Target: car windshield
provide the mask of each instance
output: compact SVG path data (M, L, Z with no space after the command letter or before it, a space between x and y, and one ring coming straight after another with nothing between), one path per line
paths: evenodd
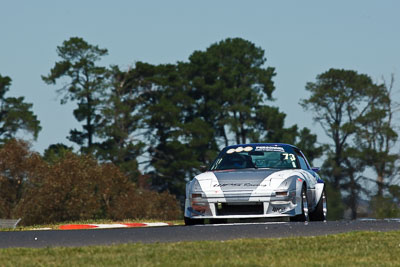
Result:
M222 170L235 169L258 168L290 169L294 169L299 168L294 151L290 147L272 146L245 146L243 147L225 148L213 163L210 170Z

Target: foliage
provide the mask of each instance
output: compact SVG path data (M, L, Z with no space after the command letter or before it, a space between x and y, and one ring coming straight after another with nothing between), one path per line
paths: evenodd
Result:
M304 109L313 111L314 117L314 121L319 123L327 136L331 139L327 153L327 158L324 164L327 170L328 177L335 191L347 191L346 204L351 209L353 219L357 216L356 212L357 208L357 201L362 188L360 184L362 176L362 173L369 163L360 156L367 151L362 151L364 140L361 132L364 132L364 136L367 136L365 127L367 122L375 112L373 107L378 107L385 97L385 91L382 86L374 83L369 76L355 72L357 71L338 69L331 69L317 76L316 82L308 82L305 89L311 93L309 99L304 99L300 102ZM385 131L385 129L375 129L379 131Z
M32 104L24 102L24 97L5 97L5 94L9 91L11 83L11 78L4 76L0 76L0 140L3 142L9 139L14 138L18 131L22 130L32 134L35 139L37 138L39 133L41 129L40 123L36 116L32 111Z
M151 187L161 192L167 190L182 199L186 181L201 171L204 165L210 164L222 146L231 143L262 142L284 142L307 146L310 162L321 155L322 149L316 145L316 137L306 128L300 130L296 125L284 129L284 120L286 115L277 108L265 104L273 100L272 95L275 88L272 78L276 75L274 68L264 66L266 61L264 50L249 41L239 38L228 38L210 46L204 51L194 51L188 61L171 64L154 65L138 62L126 71L122 71L116 66L112 66L108 69L95 65L108 51L87 43L82 38L72 37L56 49L61 60L51 70L49 75L41 77L47 84L54 84L59 80L68 82L58 91L64 95L61 102L76 101L79 107L73 111L78 121L86 121L82 131L72 130L69 139L81 146L81 152L94 154L100 161L115 163L134 182L140 181L139 185L146 187L146 178L150 181ZM142 175L139 170L139 163L144 163L146 173Z
M100 196L96 193L101 192L98 187L103 184L104 175L101 174L101 170L95 161L87 157L79 157L70 153L58 162L50 165L43 162L38 166L37 170L30 178L23 199L19 204L18 211L23 220L23 224L34 224L83 219L95 218L105 216L100 212L105 208L101 205Z
M204 51L195 51L189 58L189 77L192 86L191 93L195 99L204 101L197 101L197 109L204 118L215 123L216 129L220 129L220 134L224 139L226 146L228 137L226 131L228 130L234 135L234 139L237 144L246 143L249 139L251 135L258 135L253 131L256 125L260 127L265 126L264 130L277 128L270 124L266 124L266 120L259 120L259 118L265 118L269 115L276 114L277 110L264 105L265 101L272 100L272 93L275 89L272 79L276 74L274 68L270 67L264 68L266 60L263 49L246 40L239 38L228 38L218 43L213 44ZM259 112L261 116L255 115Z
M159 190L167 190L181 197L184 193L185 180L189 179L201 171L201 166L212 162L222 145L233 143L260 142L286 142L296 144L309 144L316 140L316 136L311 134L308 129L303 129L300 134L296 125L289 128L284 128L284 119L286 115L277 108L266 105L266 101L273 101L272 94L275 88L272 79L275 75L274 68L263 66L266 61L263 50L252 43L240 38L229 39L213 44L204 51L196 51L188 58L190 62L155 66L146 65L147 76L140 80L146 84L141 97L144 103L143 114L143 124L149 140L148 151L150 158L152 185ZM308 148L314 151L311 161L322 154L322 150L314 144Z
M129 176L132 181L137 181L140 174L138 168L138 157L143 154L144 143L139 138L140 133L138 132L141 126L141 120L142 114L140 111L142 107L140 95L145 85L141 80L146 73L146 64L142 64L138 61L136 68L123 72L117 66L113 66L110 71L111 75L111 86L109 91L105 95L105 102L102 111L102 118L98 130L98 134L102 141L99 142L96 154L99 159L112 162L121 168L122 171Z
M99 164L93 157L82 155L77 155L69 151L65 152L62 157L50 157L50 163L43 160L39 154L30 151L29 146L25 141L11 140L0 149L0 218L22 218L22 224L29 225L75 220L94 219L123 219L132 218L177 219L180 214L180 209L175 197L165 192L161 194L156 192L138 188L114 165L110 163Z
M115 200L115 203L110 211L110 218L116 220L120 220L128 218L139 219L175 220L181 217L181 210L175 197L172 195L166 192L159 193L151 190L131 188L131 192L129 192L124 195L118 195Z
M297 147L301 148L302 152L306 155L307 159L312 166L314 159L316 159L322 156L324 149L326 149L326 146L322 146L318 145L317 141L317 137L316 135L311 133L311 130L305 127L300 131L296 134L297 140L298 141L294 142Z
M57 47L57 53L61 60L55 63L55 65L47 76L42 76L42 79L48 84L56 84L57 80L67 81L64 86L57 90L63 96L60 103L64 104L70 101L76 101L78 106L73 112L76 119L80 122L84 122L83 129L79 130L75 129L70 131L69 139L73 142L81 146L83 152L92 152L94 144L94 139L101 118L100 111L100 107L102 104L102 95L107 85L107 68L97 66L94 64L107 54L107 49L102 49L97 46L89 44L81 38L77 37L72 37L68 40L64 41L62 45Z
M355 121L360 119L366 112L366 107L373 102L376 101L375 92L378 88L367 75L362 74L349 70L331 69L326 72L318 75L316 83L308 82L305 89L311 93L310 98L301 100L301 104L304 109L313 111L314 117L313 119L321 125L324 130L326 135L332 140L332 153L335 168L341 168L345 157L344 150L349 146L350 138L356 131ZM338 189L343 178L340 170L332 174L333 184Z
M134 184L115 166L111 164L99 164L89 156L79 156L68 152L63 158L51 165L42 162L30 178L24 195L17 208L17 212L23 219L22 224L39 224L72 220L79 220L102 218L120 219L133 218L153 218L172 219L179 215L179 207L173 197L167 194L161 195L155 192L144 190L138 190ZM169 203L169 208L158 210L160 203Z
M379 219L388 218L400 218L400 186L396 185L391 185L393 186L389 186L388 194L385 196L375 195L371 200L372 217L376 218L381 218Z
M41 163L40 155L29 150L29 145L27 142L10 139L4 146L0 148L0 218L16 218L15 209L16 207L23 197L24 189L29 177L35 170L37 165Z
M56 144L53 144L48 147L44 152L43 155L43 159L47 162L51 164L56 162L65 157L68 152L73 152L73 148L60 143Z
M393 198L389 197L381 196L375 196L371 199L372 217L375 218L379 219L390 218L396 218L400 217L400 209L399 204L393 201Z
M96 65L108 53L107 49L93 45L78 37L71 37L56 48L60 59L43 79L48 85L63 84L57 91L62 96L61 103L73 102L77 104L73 114L82 125L82 130L72 129L68 139L80 146L80 153L94 155L101 164L90 158L74 155L71 148L61 144L53 144L45 151L42 163L36 153L30 152L28 144L14 140L6 145L3 152L14 156L8 159L2 159L0 182L0 216L15 216L15 208L26 190L31 193L35 190L49 190L42 186L57 185L46 172L56 176L72 173L89 178L81 181L88 192L96 191L92 197L100 199L97 194L100 186L89 179L100 176L102 183L110 183L99 172L117 172L105 163L114 163L123 173L118 181L114 181L118 186L128 183L126 197L117 197L121 203L144 201L140 197L142 191L161 201L174 201L168 193L161 195L146 190L151 187L159 192L170 192L182 200L186 181L204 169L204 165L210 164L222 146L251 142L276 142L293 144L302 149L311 164L326 151L321 177L328 179L329 194L338 205L330 208L330 215L338 219L346 208L350 208L355 219L359 197L362 193L371 194L362 184L367 180L375 180L378 190L371 203L378 217L385 213L378 203L388 208L393 195L385 194L394 183L398 170L399 156L393 150L398 141L394 118L398 108L393 99L393 75L389 84L377 84L367 75L351 70L331 69L317 76L316 81L307 83L306 89L311 95L300 102L304 109L313 112L315 122L319 123L330 140L327 144L320 145L311 130L294 125L285 128L285 114L276 107L270 105L273 100L275 69L266 65L265 51L251 42L240 38L228 38L212 44L203 51L193 51L187 62L153 65L139 61L125 71L116 66L104 67ZM40 123L32 111L32 104L26 103L23 97L4 97L11 85L11 78L0 75L0 142L14 138L20 130L30 133L36 139L41 128ZM93 205L92 213L86 214L81 211L83 217L94 218L111 215L109 206L117 200L102 200L104 203L89 201L87 205ZM136 212L150 211L151 207L144 206L127 209L115 209L114 217L135 216ZM75 194L65 193L64 197L70 199L89 196L73 187L76 181L68 176L71 186L63 189L72 190ZM364 170L373 170L377 176L373 179L364 176ZM73 161L77 166L90 168L89 174L74 168ZM60 212L59 218L77 216ZM139 171L139 164L148 164L144 168Z
M148 164L152 187L160 191L166 190L177 195L182 196L185 184L185 178L193 175L203 162L211 161L210 156L214 154L216 149L211 137L213 132L207 123L200 119L192 116L195 111L191 109L191 105L194 101L187 93L187 89L184 77L180 73L181 65L165 65L153 66L148 64L138 63L135 69L136 79L140 81L139 87L140 91L140 99L143 105L139 114L142 119L142 126L144 134L148 141L146 150L149 157Z
M325 181L325 187L327 198L327 207L328 211L327 216L327 220L331 221L332 220L337 220L342 219L345 211L345 207L344 202L341 195L341 192L333 187L328 181Z
M392 99L392 92L394 79L393 76L390 85L384 84L380 85L380 89L377 93L378 101L374 101L368 105L365 116L361 117L357 120L357 133L355 142L359 149L359 157L366 165L370 166L376 175L377 193L378 199L384 200L383 195L384 191L396 175L396 166L400 158L397 152L392 151L398 139L398 135L394 129L394 118L396 105Z

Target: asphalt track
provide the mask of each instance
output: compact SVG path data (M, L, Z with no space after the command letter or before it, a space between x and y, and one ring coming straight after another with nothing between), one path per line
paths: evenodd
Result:
M72 230L21 231L8 231L0 232L0 248L21 247L30 247L35 248L60 246L69 247L73 246L75 247L93 245L106 245L139 242L145 243L164 242L196 241L203 240L225 240L241 238L272 238L296 236L315 236L342 233L352 231L389 231L400 230L400 220L369 220L367 221L336 221L303 223L299 222L276 222L248 223L213 225L189 226L171 226L116 229Z

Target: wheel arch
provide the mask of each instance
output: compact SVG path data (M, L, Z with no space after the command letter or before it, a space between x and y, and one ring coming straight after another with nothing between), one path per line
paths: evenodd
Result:
M295 209L296 216L297 215L302 214L302 206L301 208L302 195L301 197L303 186L305 189L307 194L308 188L307 187L307 183L304 178L298 177L296 180L296 201L297 205ZM309 195L307 195L307 199L309 203L308 196Z
M320 200L323 192L325 188L325 183L317 183L315 186L315 192L316 196L315 197L316 203L319 203Z

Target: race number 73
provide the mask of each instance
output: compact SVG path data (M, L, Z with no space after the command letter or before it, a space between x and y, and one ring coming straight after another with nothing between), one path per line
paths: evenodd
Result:
M282 153L283 157L284 155L284 160L286 160L290 159L291 161L295 161L295 157L294 154L286 153Z

